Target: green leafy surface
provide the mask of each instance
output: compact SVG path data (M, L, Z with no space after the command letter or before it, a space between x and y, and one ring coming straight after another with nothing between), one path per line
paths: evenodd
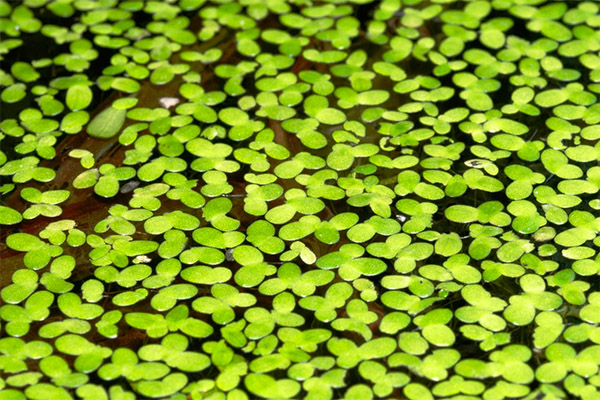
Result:
M0 0L0 96L3 117L0 123L0 258L0 400L267 399L598 399L600 394L599 190L600 5L593 1L492 0L240 1L218 0L140 1Z

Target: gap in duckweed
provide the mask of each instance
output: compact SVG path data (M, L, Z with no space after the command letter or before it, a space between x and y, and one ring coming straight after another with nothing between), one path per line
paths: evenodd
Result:
M178 2L87 2L25 0L22 4L0 1L1 94L0 211L3 273L0 277L0 399L285 398L530 399L596 399L600 394L600 301L597 257L600 172L597 142L600 137L598 5L593 2L398 0L305 3L293 1L253 2L182 0Z

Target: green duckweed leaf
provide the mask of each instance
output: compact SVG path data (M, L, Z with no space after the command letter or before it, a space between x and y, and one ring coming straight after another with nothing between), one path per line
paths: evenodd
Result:
M66 104L71 110L76 111L84 109L91 104L93 96L91 89L85 85L75 85L70 87L67 91L66 98ZM111 118L115 118L118 116L115 115ZM90 133L93 137L95 135Z
M0 206L0 224L5 225L12 225L17 224L23 220L22 215L17 211L9 207L4 206Z
M243 125L247 123L249 119L248 114L242 110L235 108L227 108L219 111L219 119L228 125L233 126L238 126Z
M87 127L87 133L94 138L107 139L114 137L120 130L125 122L125 118L127 113L126 110L109 107L98 114L94 117Z

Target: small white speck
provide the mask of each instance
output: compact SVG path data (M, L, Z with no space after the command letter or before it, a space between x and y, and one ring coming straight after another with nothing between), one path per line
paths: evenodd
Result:
M177 105L180 101L178 98L174 97L163 97L159 99L159 103L163 108L167 108L167 109Z
M133 261L135 264L144 263L149 263L151 260L152 259L145 255L137 255Z

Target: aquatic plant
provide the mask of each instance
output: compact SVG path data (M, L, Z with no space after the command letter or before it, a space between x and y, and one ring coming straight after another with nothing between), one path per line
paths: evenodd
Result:
M600 102L600 5L593 1L495 0L350 0L346 1L272 0L96 0L0 0L0 79L2 118L0 125L0 249L0 400L131 400L139 398L244 400L256 398L359 399L600 399L600 216Z

